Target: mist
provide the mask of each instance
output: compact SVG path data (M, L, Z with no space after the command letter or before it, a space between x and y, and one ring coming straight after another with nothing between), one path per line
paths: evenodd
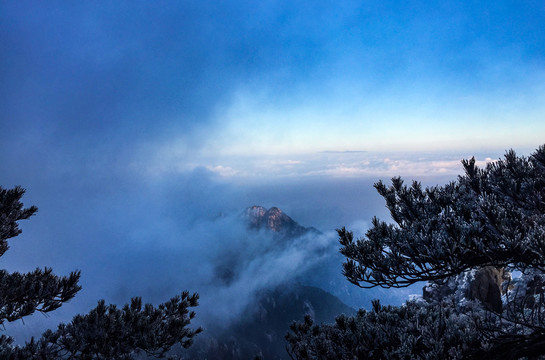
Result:
M77 269L82 271L81 284L83 288L74 299L46 317L36 314L22 321L6 324L6 331L20 341L71 319L75 314L88 312L100 298L120 306L135 296L141 296L145 302L158 304L185 290L199 293L201 298L195 323L228 325L252 300L255 293L294 279L322 258L337 253L339 247L334 229L345 226L361 236L373 215L388 218L384 203L371 185L376 179L333 179L329 178L273 179L252 184L239 184L200 167L188 173L182 173L163 178L138 180L129 175L100 180L96 178L85 185L80 181L58 181L44 177L41 182L27 181L24 205L36 205L39 209L37 215L21 223L23 234L9 241L10 249L2 258L4 266L11 271L30 271L37 267L51 266L56 274L65 274ZM249 230L241 217L242 212L251 205L277 206L302 225L319 229L322 235L307 235L287 244L277 244L271 234ZM218 267L226 261L237 274L228 284L218 274ZM400 294L393 302L402 302L404 294Z
M385 204L372 187L375 181L397 175L429 185L444 184L461 172L460 160L477 154L480 165L498 158L507 147L530 152L543 134L543 71L534 71L545 53L534 35L542 33L543 23L531 6L515 11L508 7L489 12L486 4L444 6L427 5L417 12L409 6L362 4L354 2L305 4L288 2L251 4L241 1L214 4L183 2L50 3L22 1L0 3L0 185L5 188L20 185L28 190L23 199L25 206L36 205L39 213L20 224L23 234L8 241L10 248L1 259L3 269L24 272L49 266L60 276L80 269L82 290L70 302L48 315L37 314L6 325L5 333L23 341L94 307L100 298L120 306L136 295L156 305L185 290L201 294L195 323L229 323L250 303L257 292L295 279L323 257L339 252L335 229L344 226L362 236L373 216L389 219ZM318 228L324 235L297 239L291 244L278 246L270 234L248 231L239 215L251 205L280 208L302 226ZM395 292L371 290L350 306L369 306L367 299L379 297L387 303L400 303L417 288ZM231 282L222 281L217 266L232 263L235 274ZM482 31L488 35L469 47L461 44L460 37L471 39ZM498 31L491 31L483 16L495 16ZM452 32L451 19L458 21L459 32ZM437 14L433 31L427 16Z

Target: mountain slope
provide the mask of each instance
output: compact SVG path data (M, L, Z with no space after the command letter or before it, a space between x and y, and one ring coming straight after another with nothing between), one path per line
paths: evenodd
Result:
M329 245L325 246L317 240L325 235L313 227L303 227L277 207L267 209L261 206L252 206L243 211L240 218L247 230L245 246L235 248L217 258L214 270L215 280L219 286L227 288L239 286L248 273L248 269L260 269L249 265L257 263L261 265L267 261L292 253L303 247L305 251L304 255L309 257L303 269L288 274L284 268L266 268L269 273L279 272L288 281L272 287L263 283L260 291L253 293L252 299L240 299L248 304L237 318L229 323L205 324L205 332L199 336L195 344L189 351L191 359L252 359L258 355L266 359L288 359L284 337L293 321L302 321L305 315L310 315L316 323L331 322L341 313L354 314L355 310L345 304L334 295L321 288L323 283L327 287L336 289L331 279L343 278L343 285L349 284L341 274L341 265L332 262L329 255L330 249L333 256L340 254Z
M334 321L335 317L342 313L349 315L354 314L355 310L342 303L339 299L323 290L318 288L292 283L283 285L271 290L264 290L257 295L256 301L250 304L244 312L242 317L223 332L214 334L213 328L196 343L195 350L191 354L190 358L217 360L251 359L257 356L267 359L287 359L286 344L284 337L293 321L302 321L303 317L308 314L318 323Z

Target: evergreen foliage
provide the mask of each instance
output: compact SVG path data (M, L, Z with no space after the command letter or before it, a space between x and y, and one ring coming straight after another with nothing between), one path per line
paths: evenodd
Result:
M14 321L38 311L44 313L57 309L65 302L73 298L81 288L78 284L80 276L79 271L72 272L68 277L60 277L53 274L49 267L24 274L18 273L9 273L5 270L0 270L0 325L6 321ZM28 219L38 211L35 206L24 208L20 200L26 190L19 187L11 189L0 188L0 257L9 249L7 240L22 233L18 226L18 221Z
M69 324L59 324L57 331L47 330L37 341L33 338L22 346L15 346L12 338L5 335L0 336L0 358L8 360L39 359L45 360L62 359L132 359L137 354L162 357L177 343L186 348L192 344L194 336L201 332L201 327L194 330L186 328L196 314L188 308L198 306L198 294L183 293L156 307L150 304L143 305L139 297L134 298L120 310L114 305L108 305L102 300L87 315L76 315ZM36 270L27 274L9 273L5 270L0 270L0 324L20 319L37 311L45 313L55 310L74 297L81 288L78 284L80 272L76 271L65 277L55 276L50 268ZM24 208L20 200L24 193L24 189L17 187L8 190L0 187L0 257L8 248L7 240L21 234L17 221L27 219L38 211L36 207Z
M530 157L518 157L512 149L500 160L478 169L474 159L461 161L466 173L447 185L424 188L417 181L406 187L400 177L393 178L390 187L380 181L374 186L385 199L394 223L387 223L374 218L371 227L362 239L354 239L353 234L344 228L338 230L342 253L347 259L343 266L343 273L351 283L363 288L382 287L386 288L405 287L420 281L428 281L424 299L408 302L400 307L383 307L375 302L371 312L362 311L355 317L339 317L333 325L314 325L310 319L291 327L292 332L287 335L291 355L299 359L334 358L337 353L342 359L463 358L478 358L513 359L545 356L545 146L540 146ZM483 269L489 269L505 275L500 281L497 292L498 305L489 300L496 295L488 288L478 289L485 293L482 298L475 297L475 281ZM513 280L509 274L514 272L523 274Z
M287 337L291 346L290 354L299 359L416 359L462 358L466 350L480 345L477 333L475 319L465 314L458 313L451 307L445 305L422 303L411 301L400 307L383 306L375 299L371 311L360 310L356 316L339 315L334 324L315 325L309 315L305 318L303 323L296 323L291 326L293 333Z

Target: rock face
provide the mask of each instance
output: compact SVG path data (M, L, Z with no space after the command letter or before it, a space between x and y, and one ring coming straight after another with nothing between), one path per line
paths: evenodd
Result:
M268 217L266 216L268 210L261 206L253 205L255 206L250 207L245 210L244 214L248 222L250 227L255 228L261 228L263 225L263 220Z
M243 216L249 227L257 230L266 229L286 238L294 238L302 235L308 232L314 232L319 233L319 231L312 227L308 228L301 226L277 207L272 207L268 210L261 206L255 205L246 209Z
M485 305L485 307L493 311L498 312L502 312L502 301L501 296L507 291L508 281L511 277L510 273L502 268L497 268L493 266L487 266L458 276L444 283L431 283L423 287L423 299L429 301L440 301L449 296L459 292L458 296L462 296L472 300L478 300Z
M479 300L486 305L492 310L496 312L501 312L502 308L502 303L501 299L502 291L502 284L507 274L504 274L504 269L491 266L487 266L478 270L475 274L474 278L470 285L468 297L471 299L475 299Z

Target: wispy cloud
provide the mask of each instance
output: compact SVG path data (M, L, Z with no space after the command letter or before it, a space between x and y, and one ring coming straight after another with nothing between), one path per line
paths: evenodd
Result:
M153 172L157 177L176 170L185 171L200 167L204 167L220 176L234 180L252 178L327 177L373 177L410 176L414 177L444 175L455 176L463 172L460 160L476 157L478 167L501 157L502 152L484 154L444 152L431 153L427 152L394 152L384 153L369 151L327 151L308 154L270 156L272 155L250 156L208 157L193 157L189 163L184 159L164 153L157 157L162 160L152 162L149 170L146 163L141 163L141 171L146 173Z

